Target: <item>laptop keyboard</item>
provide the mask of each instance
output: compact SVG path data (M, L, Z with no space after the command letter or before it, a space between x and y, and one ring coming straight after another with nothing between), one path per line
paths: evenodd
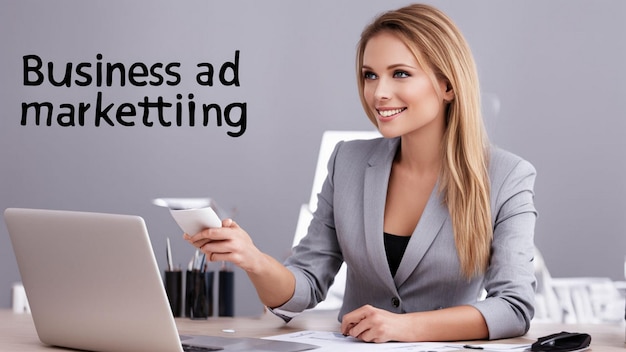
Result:
M219 351L224 349L221 347L200 346L195 346L184 344L182 344L183 350L183 351L188 352L200 352L215 351Z

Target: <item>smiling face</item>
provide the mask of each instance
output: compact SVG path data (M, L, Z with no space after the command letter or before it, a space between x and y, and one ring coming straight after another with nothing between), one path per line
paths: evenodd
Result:
M388 138L429 131L442 135L445 127L444 116L445 110L444 99L449 102L453 97L452 90L446 91L446 82L439 80L436 86L432 83L431 74L422 68L413 54L401 39L392 33L383 31L369 39L363 53L363 63L361 72L363 81L363 96L367 106L375 117L378 128L383 136Z

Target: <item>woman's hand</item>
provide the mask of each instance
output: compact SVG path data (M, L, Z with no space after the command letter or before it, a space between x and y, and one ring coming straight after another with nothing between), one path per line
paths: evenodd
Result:
M295 277L287 268L273 258L263 253L256 247L248 234L231 219L226 219L222 221L222 227L206 229L192 236L184 233L183 238L204 253L209 261L229 261L246 271L256 289L260 299L267 307L278 307L291 298L295 290Z
M475 307L466 305L428 311L399 314L393 313L366 305L344 315L341 328L341 333L369 342L383 342L392 341L405 342L428 341L455 341L489 339L489 331L483 316Z
M222 228L212 228L206 229L192 236L186 233L183 235L184 239L205 254L208 261L229 261L246 271L253 271L263 256L263 253L259 251L252 241L249 235L231 219L226 219L222 221Z
M341 326L341 331L344 335L354 337L367 342L372 342L379 343L391 341L411 341L411 324L407 315L394 313L368 305L366 305L344 315Z

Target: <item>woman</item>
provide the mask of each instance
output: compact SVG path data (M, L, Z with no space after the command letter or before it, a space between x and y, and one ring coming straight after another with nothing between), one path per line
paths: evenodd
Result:
M380 15L363 31L357 53L357 69L359 93L366 113L382 135L381 139L338 143L328 163L328 176L318 197L318 206L306 236L283 265L257 249L246 232L228 218L221 229L209 229L186 239L207 254L211 261L231 261L247 272L262 302L287 321L296 313L312 307L322 300L342 262L347 262L347 277L344 300L339 315L342 333L370 342L496 339L522 335L527 331L534 312L533 240L536 211L533 205L535 170L530 163L508 152L489 146L482 123L477 73L471 53L461 33L446 15L431 6L412 5ZM478 299L484 289L488 292L485 299Z

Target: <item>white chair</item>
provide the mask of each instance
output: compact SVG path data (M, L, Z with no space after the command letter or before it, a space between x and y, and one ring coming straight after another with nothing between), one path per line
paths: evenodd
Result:
M535 247L534 260L535 275L537 280L537 287L535 297L535 315L532 321L557 322L562 322L566 313L573 311L573 308L569 307L564 308L558 298L553 286L553 280L547 268L541 252Z
M538 282L536 297L536 304L535 321L559 322L573 324L619 322L624 319L624 299L617 284L609 278L603 277L586 277L556 278L552 277L547 268L540 252L536 248L535 253L535 270Z
M310 222L317 207L317 196L327 175L327 164L336 144L340 141L344 140L371 139L380 137L379 131L325 131L322 137L312 189L309 202L301 205L299 216L293 241L293 246L297 245L306 234ZM318 304L314 309L333 310L340 308L343 300L346 278L346 265L344 263L336 276L333 284L329 289L326 299Z

